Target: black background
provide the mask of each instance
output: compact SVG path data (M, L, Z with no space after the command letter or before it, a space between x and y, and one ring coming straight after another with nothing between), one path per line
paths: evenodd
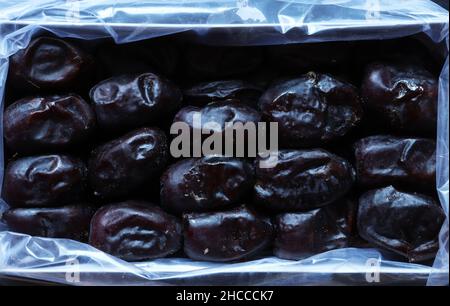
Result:
M433 0L434 2L447 9L448 11L449 7L449 1L447 0Z

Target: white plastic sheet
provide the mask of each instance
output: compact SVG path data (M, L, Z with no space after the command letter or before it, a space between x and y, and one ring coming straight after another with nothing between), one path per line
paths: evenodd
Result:
M288 261L270 257L243 263L224 264L196 262L186 259L170 258L135 264L127 263L79 242L61 239L46 239L9 232L0 222L0 275L61 283L113 285L204 284L262 285L343 284L392 283L442 285L449 283L448 216L449 161L448 56L448 12L430 1L422 0L279 0L239 1L219 0L149 1L111 0L104 1L46 0L0 0L0 98L3 97L8 67L8 57L27 45L32 37L42 31L50 31L58 36L92 40L111 36L119 44L180 32L189 31L191 39L210 44L243 45L259 45L331 41L396 38L424 32L435 43L445 43L447 60L440 77L439 110L437 152L438 156L437 181L439 196L447 217L440 234L440 248L433 267L388 260L379 250L350 248L331 251L300 261ZM0 182L3 174L3 149L0 137ZM8 207L0 200L0 213Z

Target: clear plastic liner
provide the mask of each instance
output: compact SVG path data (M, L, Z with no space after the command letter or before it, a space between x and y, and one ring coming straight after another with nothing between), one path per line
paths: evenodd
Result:
M50 282L86 285L149 285L172 284L207 285L330 285L357 284L415 284L444 285L449 283L449 251L448 247L449 227L449 133L449 113L448 12L432 2L424 0L288 0L231 1L227 0L141 1L119 0L96 1L52 0L0 0L0 96L3 100L8 67L8 57L27 45L33 36L43 31L49 31L58 36L85 39L112 38L119 44L186 31L191 40L209 44L234 45L256 45L397 38L424 32L434 43L444 43L447 59L440 76L439 113L437 143L437 186L441 202L447 217L440 234L440 248L433 266L429 266L399 262L378 250L349 248L329 251L298 262L269 257L241 263L222 264L193 261L181 258L169 258L140 263L127 263L79 242L62 239L48 239L28 236L7 231L6 226L0 223L0 277L25 278ZM3 138L0 136L0 183L3 177ZM8 206L0 200L0 215Z

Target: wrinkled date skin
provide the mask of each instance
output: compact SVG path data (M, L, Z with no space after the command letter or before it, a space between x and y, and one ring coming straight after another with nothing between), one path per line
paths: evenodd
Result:
M164 117L174 112L180 107L182 99L181 91L173 84L169 81L152 73L142 73L144 74L123 75L110 78L101 82L92 88L90 92L90 97L96 112L98 124L102 129L111 130L122 130L137 127L144 125L153 125L158 122Z
M25 157L10 162L7 166L5 171L3 191L3 196L8 204L12 207L39 207L60 206L83 198L85 189L87 172L85 164L79 159L65 155L43 155L41 156Z
M232 99L234 99L252 107L256 107L258 100L262 93L262 88L247 82L240 80L222 80L224 81L205 82L197 84L183 91L184 97L184 102L189 105L200 106L204 106L209 103L217 101L222 101Z
M15 102L7 107L4 113L4 136L6 145L13 153L32 154L45 152L66 150L84 142L91 136L95 127L95 114L89 105L79 96L70 94L69 95L26 98Z
M297 79L274 83L260 98L259 105L263 117L267 122L278 122L280 143L286 147L311 147L335 140L343 136L351 129L358 124L362 116L362 109L357 90L353 85L338 80L328 75L311 72Z
M186 255L192 259L197 260L219 262L233 261L249 257L258 253L266 248L271 244L273 237L273 231L272 226L269 220L258 215L251 209L243 206L227 211L204 213L195 213L183 215L184 232L184 251Z
M225 100L227 101L213 102L202 108L193 106L188 106L181 109L175 116L173 122L180 122L185 123L189 126L191 134L198 133L204 142L211 134L202 134L202 128L209 131L209 133L214 130L214 134L221 137L223 141L226 141L225 134L226 129L230 134L231 132L233 143L236 142L236 136L239 130L240 131L244 132L244 126L238 127L232 126L236 123L240 123L244 124L250 122L255 124L256 130L261 119L259 112L252 108L235 100ZM242 157L246 156L247 148L246 142L244 145L236 146L236 150L242 150L242 154L237 156ZM194 114L200 115L201 121L199 122L194 122ZM211 122L217 125L213 127L206 125ZM223 145L221 154L223 154L225 147ZM227 124L231 124L231 128L227 128Z
M307 212L287 213L276 216L274 223L275 232L274 253L277 257L285 259L297 260L309 257L324 252L335 249L349 247L354 238L356 227L356 201L348 199L342 199L330 205Z
M439 247L438 239L438 235L445 218L445 214L439 205L430 197L414 193L407 193L396 190L393 186L380 189L372 190L360 196L358 215L357 219L359 232L362 237L371 243L399 254L407 258L411 262L417 262L429 260L434 258Z
M168 214L158 207L150 203L139 201L128 201L112 204L102 207L97 211L92 219L89 241L91 245L107 253L127 261L139 261L164 257L176 252L181 248L182 242L182 229L181 222L175 217Z
M213 79L226 78L234 76L246 74L251 72L258 68L262 63L263 59L263 54L261 48L247 47L227 47L217 46L195 45L191 45L187 47L185 55L185 70L188 77L196 79Z
M254 187L255 195L255 205L259 205L274 211L285 212L310 210L324 206L335 201L348 192L352 186L355 178L355 173L350 163L342 158L321 149L315 149L311 150L280 150L278 153L278 159L276 164L272 167L262 167L265 160L259 157L255 160L256 174L256 182Z
M43 90L66 89L71 89L74 85L83 80L93 64L93 59L82 50L73 44L57 38L49 37L40 37L33 40L28 47L18 52L11 57L9 75L14 86L21 89Z
M3 218L11 231L18 232L34 236L53 238L65 238L85 242L88 240L88 236L91 218L94 214L95 210L84 203L79 203L81 204L60 207L42 208L17 208L11 209L4 213Z
M436 144L434 140L421 138L402 138L380 135L362 139L355 144L355 156L357 176L358 183L363 186L371 188L380 187L391 185L398 186L405 188L434 190L436 183Z
M161 177L161 200L163 208L174 213L179 214L189 212L201 212L224 208L239 203L252 188L254 180L252 166L243 159L217 156L207 156L202 158L197 158L185 159L178 162L169 167Z
M261 120L260 114L254 109L235 100L227 100L225 101L213 102L202 108L193 106L188 106L181 109L176 115L173 121L176 122L186 122L192 129L195 128L199 129L202 127L194 126L193 117L194 112L200 113L203 126L206 122L213 122L217 123L221 126L221 130L215 130L215 132L223 133L225 129L225 124L229 122L233 123L240 122L244 123L248 122L252 122L256 124Z
M101 198L110 198L126 196L130 193L139 189L152 180L157 179L167 163L169 153L165 134L160 130L156 128L141 128L124 135L101 146L93 150L89 163L89 181L95 195Z
M381 117L386 125L394 129L398 129L402 131L424 134L436 134L437 118L438 86L437 78L433 77L429 72L418 66L394 65L383 63L373 63L366 68L365 76L363 78L361 92L365 108L370 112Z

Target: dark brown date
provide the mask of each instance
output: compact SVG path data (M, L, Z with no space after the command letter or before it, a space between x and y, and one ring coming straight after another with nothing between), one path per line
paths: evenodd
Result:
M189 212L198 212L209 211L226 207L236 204L243 200L245 195L250 191L253 185L253 169L245 160L227 157L215 156L208 156L198 159L193 158L181 160L169 167L161 177L161 198L162 206L167 210L179 214Z
M39 207L58 206L75 202L83 198L85 189L87 170L85 165L80 159L64 155L45 155L41 156L25 157L10 162L7 166L5 172L3 190L3 196L8 204L12 207Z
M418 66L412 65L393 65L385 63L373 63L367 67L363 79L361 92L365 108L374 116L378 116L384 121L383 123L394 129L423 134L432 134L436 133L437 121L438 83L437 78L433 77L429 72Z
M261 120L259 112L248 106L235 100L225 100L227 101L214 102L209 104L202 108L194 106L187 106L181 109L175 116L173 123L179 122L187 124L192 135L200 135L202 141L205 141L214 131L214 135L220 138L224 144L220 150L212 147L212 143L208 146L203 142L202 143L211 150L211 154L225 154L227 146L235 146L236 157L244 157L249 155L250 151L250 143L245 135L246 123L254 123L255 133L257 132L258 124ZM239 134L244 134L244 139L242 144L236 142ZM200 156L193 152L194 145L191 145L190 150L192 150L192 156ZM197 115L200 120L194 122L194 115ZM228 133L232 138L224 137ZM202 134L202 130L210 132ZM208 126L211 122L215 126ZM242 125L237 125L239 123Z
M256 107L258 100L262 93L262 88L247 82L240 80L222 80L224 81L204 82L196 85L184 90L184 102L189 105L199 106L203 106L211 102L228 100L230 99L234 99L252 107Z
M182 98L181 91L173 84L169 81L152 73L145 73L134 75L123 75L110 78L101 82L92 88L90 92L90 97L94 105L99 127L108 130L123 130L144 125L153 125L161 120L166 116L176 111L181 104Z
M416 262L425 261L434 258L439 247L438 239L438 235L445 218L444 212L438 204L430 197L415 193L406 193L397 190L391 186L382 189L372 190L360 196L357 222L360 235L368 241L376 245L399 254L407 258L411 262Z
M3 218L8 226L9 230L34 236L53 238L64 238L87 242L91 218L95 211L84 203L79 203L81 204L60 207L44 208L16 208L8 210L4 213Z
M138 190L159 176L164 168L168 159L168 150L166 136L162 131L156 128L141 128L109 142L95 149L92 153L89 163L89 181L95 195L104 198L110 199L110 198L126 196L131 192Z
M186 255L192 259L197 260L220 262L232 261L250 257L263 250L271 244L273 236L273 231L272 226L269 220L259 215L245 206L241 206L232 210L219 212L203 213L193 213L183 215L184 233L184 251Z
M255 160L256 174L256 182L254 187L255 195L255 204L265 207L271 210L283 212L294 211L305 211L321 207L331 203L338 199L349 191L355 179L355 175L354 170L349 162L333 154L321 149L315 149L311 150L279 150L276 163L271 167L262 166L265 160L259 157Z
M70 95L39 97L21 99L10 105L5 109L3 122L5 143L9 150L13 153L32 154L45 152L66 150L82 143L87 140L91 136L95 126L95 114L89 105L79 96L70 94Z
M200 79L216 79L242 75L252 72L261 65L263 58L262 49L253 47L229 47L217 46L195 45L191 45L187 47L185 55L185 70L189 78Z
M374 136L362 139L355 144L355 154L357 177L358 183L363 186L371 188L391 185L400 186L404 188L423 189L431 190L435 189L436 183L436 144L434 140L421 138L402 138L380 135L382 136Z
M82 82L93 63L93 58L73 44L61 39L50 37L40 37L35 39L24 49L19 51L11 57L9 75L14 86L19 89L45 90L66 89L73 89L74 84Z
M160 258L175 253L181 248L182 240L182 227L180 221L175 217L168 214L158 207L150 203L139 201L128 201L112 204L102 207L97 211L92 219L89 241L91 245L107 253L127 261L140 261L149 259Z
M226 100L224 101L214 102L209 104L202 108L193 106L188 106L180 110L176 115L173 121L176 122L186 122L192 129L194 128L193 115L196 112L201 115L202 124L209 122L217 123L222 127L220 131L214 131L219 133L223 133L225 129L225 124L230 121L232 125L237 122L247 123L245 122L252 122L256 124L260 121L260 115L256 110L235 100ZM199 128L196 125L195 128Z
M263 119L269 122L277 122L279 129L279 142L286 147L311 147L335 140L343 136L351 129L358 124L362 116L362 110L357 90L353 85L336 79L328 75L311 72L301 77L293 80L276 82L260 97L259 104Z
M343 199L325 207L306 212L288 213L278 215L275 219L274 226L276 234L274 244L274 254L280 258L294 260L298 260L331 250L350 246L354 238L356 230L356 202L349 199Z

